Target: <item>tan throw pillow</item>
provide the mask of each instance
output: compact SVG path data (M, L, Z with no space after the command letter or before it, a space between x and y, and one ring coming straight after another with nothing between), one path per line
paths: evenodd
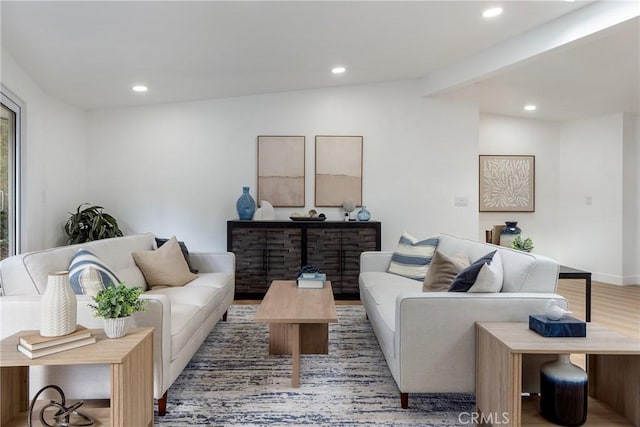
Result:
M136 264L142 272L149 287L182 286L196 278L197 276L190 272L177 240L174 236L156 250L148 251L133 252L132 255Z
M429 269L427 270L423 285L423 292L446 292L454 279L458 273L468 267L470 263L467 257L462 254L450 257L436 250L431 262Z

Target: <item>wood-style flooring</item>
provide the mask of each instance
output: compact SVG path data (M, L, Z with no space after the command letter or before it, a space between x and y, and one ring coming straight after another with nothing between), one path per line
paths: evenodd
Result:
M607 328L640 340L640 286L636 285L628 286L619 286L596 282L592 282L591 322L601 324ZM585 281L576 279L561 279L558 283L557 293L565 297L569 302L569 307L574 317L585 320Z

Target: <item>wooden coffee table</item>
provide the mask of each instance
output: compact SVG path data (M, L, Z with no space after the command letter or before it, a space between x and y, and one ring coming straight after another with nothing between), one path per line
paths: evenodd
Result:
M292 387L299 387L300 354L328 354L328 324L338 322L331 284L328 280L323 289L298 289L295 281L273 281L257 311L255 321L259 323L269 323L270 330L269 354L292 354Z

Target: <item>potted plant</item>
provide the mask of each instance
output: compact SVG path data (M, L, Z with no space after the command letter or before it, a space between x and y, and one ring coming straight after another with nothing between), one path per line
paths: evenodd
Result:
M512 242L510 248L522 251L529 252L534 248L532 239L528 237L526 239L522 239L521 235L517 235Z
M103 207L94 205L82 208L89 203L84 203L78 206L76 213L69 213L71 215L64 226L64 230L67 237L68 244L74 244L81 243L108 238L123 236L122 232L118 226L117 220L112 216L107 213L103 212Z
M122 284L110 286L98 292L93 298L94 304L88 304L93 310L95 317L103 317L105 334L110 338L118 338L126 335L130 326L131 315L139 311L146 311L145 300L138 299L143 290L139 287L127 287L123 282Z

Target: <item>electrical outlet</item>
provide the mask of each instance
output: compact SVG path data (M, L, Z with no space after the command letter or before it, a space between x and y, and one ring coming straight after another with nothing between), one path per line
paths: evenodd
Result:
M454 206L462 207L467 206L468 206L468 197L464 196L455 196L454 201Z
M585 202L587 206L591 206L592 204L592 196L586 196L585 198Z

